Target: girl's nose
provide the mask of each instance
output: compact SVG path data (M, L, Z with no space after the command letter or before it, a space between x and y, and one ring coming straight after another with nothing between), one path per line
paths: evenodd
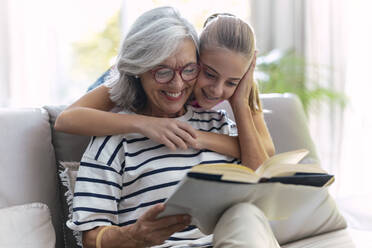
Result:
M217 82L216 84L212 84L214 85L210 87L211 92L213 95L213 97L221 97L223 93L223 83L221 82Z

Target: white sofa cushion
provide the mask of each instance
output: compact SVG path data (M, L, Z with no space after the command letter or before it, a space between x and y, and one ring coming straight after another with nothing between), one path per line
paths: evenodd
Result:
M349 234L347 229L344 229L340 230L323 234L312 237L295 242L282 246L280 247L285 248L356 248L356 247Z
M31 204L19 205L0 209L0 247L5 248L54 248L56 243L56 238L54 229L51 220L51 216L48 206L42 203L29 203Z
M284 244L306 238L338 230L345 229L347 225L344 218L341 214L334 200L329 193L322 198L317 199L317 201L303 207L292 213L292 215L287 219L270 222L272 229L280 244Z

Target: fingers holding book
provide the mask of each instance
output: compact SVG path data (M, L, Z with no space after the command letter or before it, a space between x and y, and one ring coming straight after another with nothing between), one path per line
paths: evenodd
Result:
M157 245L161 244L170 237L173 233L181 231L187 227L190 224L191 218L189 215L181 214L183 215L176 215L159 218L157 217L165 208L164 204L158 204L152 207L139 218L136 223L131 226L131 235L138 245L138 247L145 247Z

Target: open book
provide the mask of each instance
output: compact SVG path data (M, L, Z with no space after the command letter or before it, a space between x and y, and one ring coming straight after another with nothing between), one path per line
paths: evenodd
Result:
M311 204L312 201L327 197L328 191L328 186L334 181L334 177L315 164L297 164L308 154L307 150L302 149L275 155L267 160L255 171L244 166L233 164L210 164L194 166L185 176L178 185L175 191L165 203L166 209L158 217L187 213L192 216L192 224L198 226L201 231L206 234L213 233L214 228L219 218L225 210L237 203L242 202L249 202L255 205L261 209L268 219L273 220L285 219L292 213L306 204Z

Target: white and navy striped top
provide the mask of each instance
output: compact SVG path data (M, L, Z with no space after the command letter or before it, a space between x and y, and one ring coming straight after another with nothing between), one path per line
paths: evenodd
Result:
M67 224L69 228L79 231L89 230L97 226L110 225L124 226L135 222L144 212L154 205L165 201L175 189L177 184L191 167L199 164L216 163L238 163L237 159L206 150L198 150L192 149L172 151L163 145L156 143L140 134L125 134L120 135L101 137L93 137L82 158L76 181L73 203L73 213L72 218ZM185 115L176 119L190 123L195 129L225 134L236 134L235 126L227 117L225 111L204 111L189 106ZM186 230L174 234L160 247L201 247L210 245L211 236L204 236L195 226L190 226Z

